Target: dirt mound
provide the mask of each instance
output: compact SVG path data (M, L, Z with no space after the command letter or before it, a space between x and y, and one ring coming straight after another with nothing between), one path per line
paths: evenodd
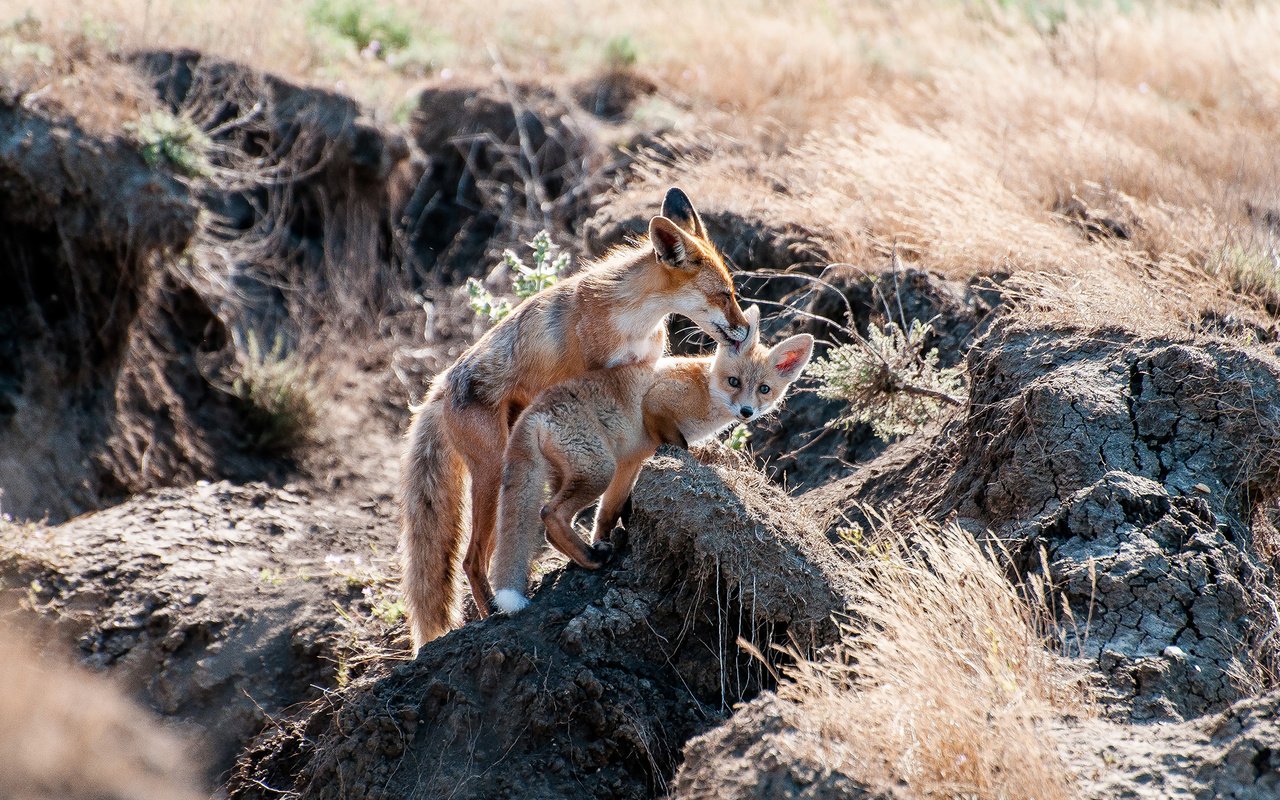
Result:
M202 357L226 345L226 332L205 301L165 270L163 263L189 244L196 228L197 205L186 186L164 171L150 168L132 146L119 139L101 140L85 134L70 121L53 121L27 112L12 102L0 105L0 203L5 211L0 279L8 288L0 302L0 508L14 517L62 519L100 505L103 499L162 483L187 481L216 472L233 475L251 469L238 455L235 401L209 383L198 366Z
M201 254L216 277L206 294L217 296L219 316L236 328L254 328L269 341L287 318L304 327L314 314L339 315L347 326L403 306L402 292L413 282L413 264L405 261L402 244L398 244L394 207L402 203L411 179L410 144L402 135L374 124L356 101L334 92L299 86L271 74L188 50L140 52L128 60L150 79L160 100L210 133L209 173L199 186L199 201L217 223L204 229L208 241Z
M800 706L780 699L772 693L765 694L738 708L730 720L709 732L689 741L685 749L683 762L671 786L671 796L680 800L859 800L874 798L889 800L895 795L870 792L865 786L831 766L829 752L832 743L816 727L806 723L805 713Z
M893 464L887 455L848 480L815 493L809 508L852 508L856 500L927 507L940 516L952 515L977 535L989 529L1010 549L1020 572L1045 571L1070 602L1068 649L1092 660L1108 680L1111 705L1117 712L1135 720L1190 717L1221 709L1268 686L1275 669L1275 533L1270 519L1280 467L1275 457L1280 433L1280 365L1271 351L1205 339L1194 343L1141 339L1119 332L1080 333L1026 325L1013 318L1000 322L968 355L971 391L968 413L939 432L935 444L907 443Z
M1058 735L1071 743L1071 771L1079 776L1084 796L1103 798L1130 798L1152 800L1176 796L1228 800L1264 800L1280 794L1280 760L1277 756L1277 744L1280 740L1280 694L1273 691L1256 698L1238 702L1222 712L1179 724L1127 726L1101 721L1069 726Z
M945 489L946 505L1015 544L1029 569L1047 568L1065 590L1077 614L1093 619L1081 652L1095 659L1135 718L1195 716L1257 692L1273 668L1276 591L1272 543L1255 536L1254 515L1274 496L1280 472L1280 365L1270 353L1211 342L1134 341L1122 336L1075 337L1009 325L990 338L970 359L972 413L955 447L966 455ZM1039 564L1039 548L1046 551L1049 564Z
M364 510L334 508L315 496L263 486L220 483L153 492L51 529L15 525L5 532L0 572L5 586L20 587L18 596L75 640L82 662L110 673L152 709L176 721L189 723L206 744L212 778L229 766L240 747L274 715L360 672L360 666L349 663L354 632L347 623L370 616L372 606L392 597L391 578L381 571L391 559L395 534L390 502Z
M26 637L7 627L0 631L0 681L6 689L0 699L0 795L13 800L193 800L207 796L199 787L186 744L123 696L115 686L87 672L39 656Z
M307 718L262 737L242 758L230 792L236 798L266 797L261 787L290 788L302 797L392 797L460 793L465 796L649 797L663 789L685 740L727 716L730 706L770 685L769 673L735 644L740 636L769 653L768 644L792 642L812 650L837 635L830 614L844 606L839 558L823 538L808 530L787 499L754 473L700 466L689 455L669 450L646 467L635 490L628 540L611 565L597 574L571 568L546 575L530 609L513 618L496 617L467 626L424 647L416 661L334 699L313 705ZM752 490L745 502L729 487L746 483Z
M631 159L622 149L638 135L636 128L622 117L630 106L656 88L642 80L623 73L608 74L562 91L549 85L463 76L437 80L423 89L411 121L411 133L424 159L416 185L401 214L406 238L423 267L448 283L486 274L495 261L485 257L494 240L501 245L543 227L556 234L575 235L594 198Z

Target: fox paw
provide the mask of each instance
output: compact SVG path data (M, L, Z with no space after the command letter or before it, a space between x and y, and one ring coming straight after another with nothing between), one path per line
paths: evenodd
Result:
M593 569L601 567L609 561L614 551L613 545L609 541L600 540L593 543L590 548L590 553L594 564Z
M519 592L513 589L499 589L494 596L494 603L500 612L508 615L517 613L530 605L530 600Z

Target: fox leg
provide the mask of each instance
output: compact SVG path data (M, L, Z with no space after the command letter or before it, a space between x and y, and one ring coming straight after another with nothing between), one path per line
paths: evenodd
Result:
M538 418L522 417L512 431L505 455L494 552L490 564L489 576L493 587L495 606L504 613L515 613L530 604L527 595L530 565L544 545L543 526L538 516L550 470L549 462L537 445L539 422Z
M491 609L492 590L488 578L488 568L495 544L495 530L500 487L502 480L502 461L508 434L506 410L473 406L458 413L452 431L455 446L461 453L470 473L472 523L470 540L463 564L480 617L488 616Z
M607 543L600 542L589 547L572 528L572 521L579 512L598 498L609 485L613 464L598 464L588 473L573 474L541 511L549 542L581 566L588 569L597 569L603 565L611 551Z
M629 498L644 459L619 464L611 482L601 498L595 521L594 542L607 541L622 514L624 506Z

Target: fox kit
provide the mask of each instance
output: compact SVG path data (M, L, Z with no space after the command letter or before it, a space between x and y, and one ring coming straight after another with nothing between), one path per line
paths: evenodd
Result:
M746 313L750 332L744 342L718 345L715 356L698 358L662 358L655 367L625 366L596 371L547 389L525 410L513 427L504 460L497 545L493 560L495 602L502 611L511 614L525 607L528 571L543 539L538 517L545 523L547 540L581 566L594 570L603 564L611 549L605 540L614 527L644 461L664 443L686 446L709 438L733 422L752 420L770 412L807 364L815 341L807 333L794 336L769 349L758 343L759 308L753 305ZM590 547L572 530L573 517L602 495L595 521L594 543ZM544 487L551 482L551 500L542 505Z
M737 303L730 275L687 196L675 187L666 194L661 214L650 221L647 241L620 249L578 274L531 297L472 346L447 370L436 376L422 405L415 409L402 459L400 495L405 592L414 649L454 627L457 614L457 556L468 529L463 517L464 494L470 477L470 542L463 565L479 612L488 614L491 593L487 580L508 429L524 408L542 390L596 369L641 363L648 372L666 350L665 319L670 314L684 315L721 343L742 342L748 334L747 322Z

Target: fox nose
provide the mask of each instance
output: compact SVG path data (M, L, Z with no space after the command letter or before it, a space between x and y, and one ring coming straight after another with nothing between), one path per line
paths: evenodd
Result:
M750 419L755 411L750 407L745 407L745 406L740 409L740 414L743 419Z

